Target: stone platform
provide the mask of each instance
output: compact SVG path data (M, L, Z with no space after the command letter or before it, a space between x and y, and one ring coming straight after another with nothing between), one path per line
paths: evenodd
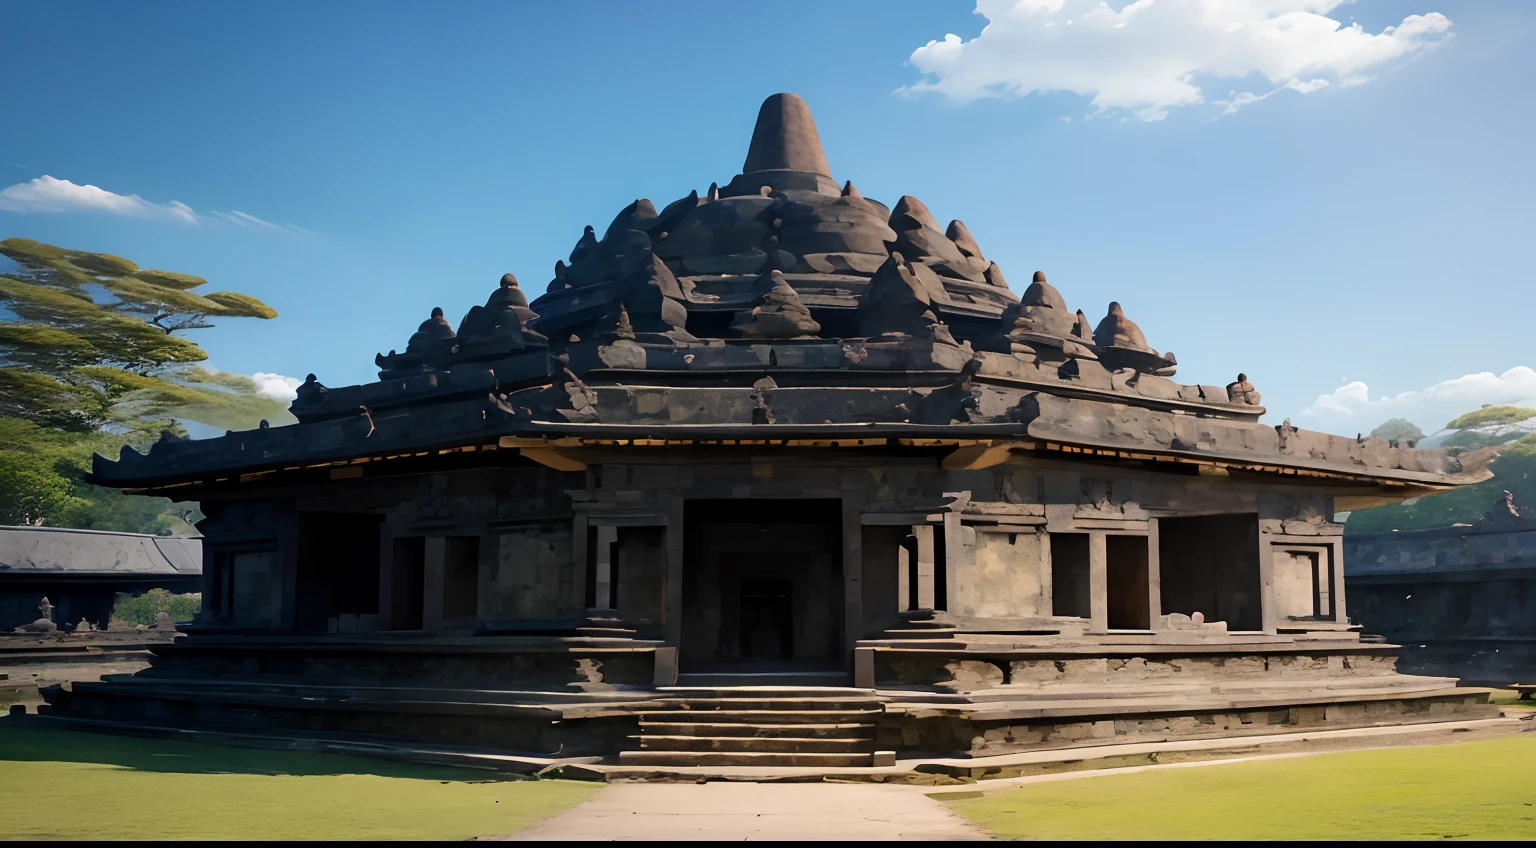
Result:
M658 645L637 640L599 637L505 636L407 637L336 633L324 638L207 634L154 649L154 666L144 672L48 688L41 714L93 722L281 737L309 736L366 744L446 747L548 762L572 758L649 773L696 767L786 767L831 769L888 766L899 758L980 758L1118 744L1218 739L1483 719L1498 716L1484 689L1457 688L1455 679L1396 674L1392 646L1236 638L1225 644L1032 645L991 640L903 640L860 647L862 672L879 678L874 686L656 686Z

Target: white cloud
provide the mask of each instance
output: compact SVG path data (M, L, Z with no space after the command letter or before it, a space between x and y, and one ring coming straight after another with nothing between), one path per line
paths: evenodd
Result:
M27 182L12 185L0 191L0 210L27 213L51 213L89 211L149 219L172 220L189 224L198 224L205 219L187 205L178 201L161 204L150 202L137 195L120 195L92 185L81 185L46 175ZM313 232L295 225L273 223L241 211L232 210L228 212L213 211L208 214L221 221L247 229L288 234L314 236Z
M985 97L1021 97L1032 93L1071 92L1090 98L1100 112L1124 112L1146 121L1162 120L1172 108L1206 102L1201 83L1211 80L1242 80L1258 74L1275 87L1265 95L1236 91L1220 102L1224 115L1286 89L1306 94L1331 85L1352 86L1449 37L1453 22L1436 12L1410 16L1374 35L1356 23L1345 26L1327 15L1346 0L1118 0L1119 10L1102 0L978 0L975 12L989 20L980 35L968 42L951 33L912 52L909 63L927 77L903 91L934 91L964 102Z
M1536 369L1518 365L1499 375L1487 372L1466 375L1417 390L1371 399L1367 384L1359 381L1348 382L1331 392L1320 396L1301 413L1318 424L1318 429L1336 429L1368 432L1389 418L1406 418L1428 433L1438 431L1450 420L1484 405L1515 405L1536 408Z
M193 224L198 223L198 216L190 207L176 200L163 205L150 202L137 195L120 195L92 185L80 185L46 175L27 182L15 184L0 191L0 209L16 212L45 212L94 211L133 217L167 219Z
M252 377L257 387L257 394L281 401L292 401L296 396L296 389L304 382L297 378L276 373L256 372Z

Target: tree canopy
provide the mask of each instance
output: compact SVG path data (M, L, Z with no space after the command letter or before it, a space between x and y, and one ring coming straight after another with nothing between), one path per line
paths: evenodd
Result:
M1390 419L1371 431L1371 436L1385 439L1389 441L1405 444L1411 442L1415 443L1424 438L1424 434L1420 428L1408 420L1400 418Z
M180 332L214 327L215 321L230 318L272 319L277 313L255 297L235 292L195 293L208 281L188 274L141 268L121 256L72 250L14 237L0 242L0 252L16 267L0 270L0 522L164 533L194 512L196 507L173 507L164 498L141 498L87 485L83 480L93 451L113 456L123 443L141 447L165 429L184 434L184 421L222 429L248 429L264 419L276 425L293 422L283 402L259 394L251 378L203 369L207 353Z
M251 380L234 375L214 374L194 365L207 359L207 353L177 332L212 327L215 319L244 317L270 319L277 313L254 297L232 292L194 293L208 282L199 277L158 270L143 270L123 257L65 249L25 239L0 240L0 252L17 264L17 271L0 277L0 306L12 315L0 323L0 415L74 433L124 432L162 426L172 418L227 429L252 426L262 417L281 420L287 415L281 403L257 395Z

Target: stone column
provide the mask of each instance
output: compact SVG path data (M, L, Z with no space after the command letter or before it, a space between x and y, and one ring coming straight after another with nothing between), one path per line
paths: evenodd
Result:
M1092 531L1089 535L1089 557L1090 627L1092 632L1103 633L1108 632L1107 563L1107 537L1104 531Z
M428 630L440 628L443 622L446 538L441 536L426 536L424 546L423 591L423 628Z
M862 492L845 491L842 500L842 549L844 582L843 593L844 601L843 640L846 651L851 651L863 630L863 564L861 511L866 497Z
M1148 534L1146 538L1147 550L1148 619L1148 629L1155 631L1160 629L1161 606L1160 587L1160 532L1158 519L1154 518L1148 520Z
M596 609L611 610L615 608L615 596L613 582L613 565L611 559L617 537L617 529L614 525L599 524L596 533L594 605Z
M933 610L935 605L935 540L932 525L915 525L914 532L918 541L918 558L916 579L918 583L917 590L918 609Z

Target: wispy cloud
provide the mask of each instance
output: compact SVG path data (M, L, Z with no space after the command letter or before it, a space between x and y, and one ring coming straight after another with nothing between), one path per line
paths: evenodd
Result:
M132 217L171 220L194 225L198 223L198 216L189 206L178 201L161 204L152 203L137 195L120 195L92 185L80 185L46 175L27 182L15 184L0 191L0 208L6 211L52 213L79 211L92 211Z
M1390 418L1406 418L1427 432L1434 432L1456 417L1485 405L1516 405L1536 408L1536 370L1525 366L1517 366L1497 375L1486 372L1465 375L1424 388L1371 400L1368 384L1350 380L1331 392L1322 395L1301 413L1319 424L1319 429L1336 429L1367 432Z
M1327 15L1348 0L1121 0L1113 4L1099 0L978 0L975 12L989 21L979 35L968 41L952 33L913 51L908 62L926 78L901 90L909 92L933 91L962 102L987 97L1022 97L1034 93L1071 92L1091 99L1097 110L1154 122L1168 116L1170 109L1207 102L1202 83L1261 76L1277 87L1265 94L1235 91L1215 103L1224 115L1288 89L1305 95L1330 85L1356 85L1451 36L1452 22L1439 12L1412 15L1374 35L1357 24L1344 25Z
M232 210L228 212L216 211L209 213L222 220L243 228L290 234L313 236L317 234L309 230L292 224L271 222L238 210Z
M238 210L208 212L206 216L199 214L186 204L175 200L160 204L148 201L136 194L126 195L115 193L93 185L80 185L46 175L26 182L12 185L0 191L0 210L23 213L94 212L196 225L210 219L248 229L291 235L315 236L313 232L297 225L271 222Z

